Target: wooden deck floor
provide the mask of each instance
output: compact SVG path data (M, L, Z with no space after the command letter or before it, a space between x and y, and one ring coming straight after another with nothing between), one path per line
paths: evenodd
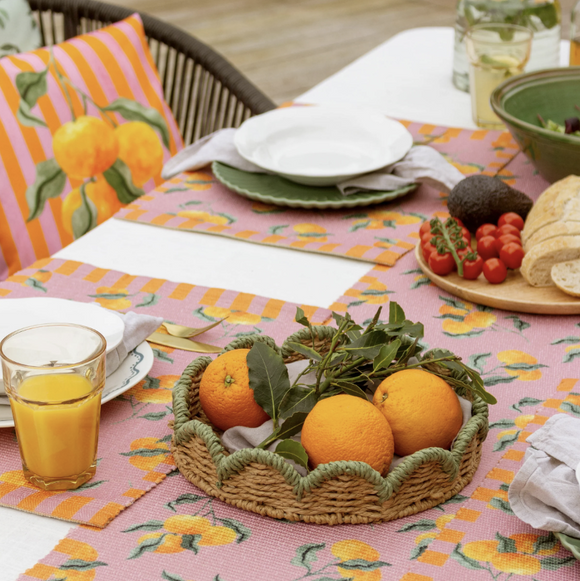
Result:
M399 32L410 28L426 26L453 26L456 0L176 0L116 0L120 4L148 13L185 30L211 46L222 54L277 103L292 99ZM561 0L565 35L567 35L571 7L576 0Z

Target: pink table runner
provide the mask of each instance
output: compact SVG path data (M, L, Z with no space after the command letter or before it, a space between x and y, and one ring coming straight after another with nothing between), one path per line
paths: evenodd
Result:
M161 346L154 346L155 362L148 376L124 394L103 405L98 455L99 461L96 477L75 492L44 492L29 484L23 477L18 449L12 428L0 429L0 505L6 506L57 518L103 527L121 511L159 483L174 466L169 450L171 433L167 424L171 417L171 390L185 367L198 355ZM280 341L300 327L293 321L297 305L247 294L127 275L76 262L51 259L40 262L0 283L0 296L9 298L39 296L53 296L85 302L97 302L110 309L163 316L166 320L194 327L206 326L208 322L232 314L227 321L203 335L202 341L223 347L241 333L262 332ZM305 312L314 323L322 323L331 316L329 310L304 306Z
M282 246L310 252L329 253L385 265L392 265L415 245L418 223L443 208L444 195L433 188L422 186L415 192L387 204L343 210L299 210L253 202L232 192L216 180L211 172L207 170L193 173L185 173L167 182L123 209L117 214L118 218L170 228L196 231L241 239L257 243ZM418 144L430 144L466 175L482 172L494 176L520 151L509 134L496 131L474 131L405 122Z

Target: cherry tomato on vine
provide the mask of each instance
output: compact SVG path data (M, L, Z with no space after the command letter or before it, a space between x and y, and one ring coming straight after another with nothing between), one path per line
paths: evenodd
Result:
M477 230L475 235L477 242L481 238L485 236L494 236L497 229L496 225L490 224L482 224Z
M423 246L426 244L430 243L433 238L435 237L435 235L429 232L427 232L421 236L421 245Z
M462 226L461 229L463 238L470 242L471 240L471 234L469 230L466 227Z
M495 245L497 240L492 236L488 236L484 236L479 239L477 245L477 250L478 254L482 257L484 261L491 258L498 257L499 255Z
M500 258L507 268L516 269L520 267L525 254L524 250L521 245L519 245L513 242L511 242L502 246L500 253Z
M459 227L463 228L464 226L463 222L458 218L451 216L457 223L459 226Z
M441 276L445 276L451 273L455 268L456 264L452 254L448 252L444 254L440 254L436 252L432 252L428 260L429 266L434 273Z
M503 226L504 224L508 224L512 225L521 231L524 227L524 222L523 218L514 212L509 212L504 214L499 218L498 222L498 226Z
M497 251L497 256L499 256L501 249L504 245L512 242L521 245L521 241L520 238L510 234L506 234L497 238L495 242L495 246Z
M470 280L476 280L482 272L483 268L484 262L483 258L478 254L474 260L465 260L463 263L463 278Z
M485 277L489 282L493 284L497 284L501 283L506 279L507 273L507 269L504 263L498 258L490 258L484 262L483 267L483 273Z
M498 227L495 237L498 238L503 235L507 235L508 234L516 236L517 238L521 238L520 230L514 226L509 224L505 224L502 226Z
M431 231L431 227L430 222L431 221L427 220L422 223L422 224L419 231L421 237L426 233Z
M437 250L435 246L430 243L428 243L422 247L423 256L426 262L428 262L430 256L433 252L437 252Z

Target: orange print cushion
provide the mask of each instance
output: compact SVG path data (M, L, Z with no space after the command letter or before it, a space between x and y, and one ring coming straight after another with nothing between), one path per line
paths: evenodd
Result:
M141 18L136 14L124 20L89 34L82 35L58 45L0 59L0 223L0 280L40 259L49 256L115 214L118 210L161 183L160 173L164 162L182 148L183 142L171 110L164 100L161 82L147 44Z

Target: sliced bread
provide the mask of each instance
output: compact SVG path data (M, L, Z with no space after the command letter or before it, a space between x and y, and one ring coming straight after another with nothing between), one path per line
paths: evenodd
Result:
M573 260L571 261L561 262L553 265L551 271L551 276L552 280L557 287L564 292L573 296L580 297L580 260Z
M532 286L541 287L554 285L551 276L551 269L554 264L580 258L580 236L562 236L549 239L534 246L527 252L523 259L520 271L525 280Z
M576 220L580 221L580 177L574 176L569 176L555 183L546 190L535 203L526 220L525 226L521 235L524 244L540 229L559 220Z
M580 236L580 221L558 221L545 226L537 231L528 239L524 245L524 250L527 252L534 246L539 243L552 238L560 236L568 236L573 235Z

